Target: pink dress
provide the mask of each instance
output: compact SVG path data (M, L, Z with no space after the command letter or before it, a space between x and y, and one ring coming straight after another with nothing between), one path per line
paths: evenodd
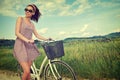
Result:
M22 62L33 61L36 57L40 55L39 51L38 50L36 45L35 44L27 43L26 42L22 40L17 37L14 45L14 49L13 52L14 50L13 54L16 59L20 62ZM25 37L29 39L33 38L32 37L33 29L33 27L25 23L24 19L22 18L21 26L20 29L20 33Z

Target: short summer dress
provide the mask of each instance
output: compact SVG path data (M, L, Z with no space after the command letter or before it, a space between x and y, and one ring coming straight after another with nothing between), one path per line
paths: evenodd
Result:
M17 62L23 62L32 61L37 57L40 55L40 54L36 45L31 43L28 43L24 41L17 37L15 42L14 47L13 53L14 57L19 61ZM25 37L28 39L31 39L32 38L33 28L31 24L31 26L25 23L24 19L22 17L22 20L20 28L20 33Z

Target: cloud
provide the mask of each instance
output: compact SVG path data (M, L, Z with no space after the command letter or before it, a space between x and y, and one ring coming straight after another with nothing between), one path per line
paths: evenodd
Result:
M4 16L16 17L20 15L24 15L23 14L21 14L21 10L22 12L25 6L26 8L26 4L27 6L28 4L33 2L30 0L14 0L16 1L10 0L0 0L0 14Z
M65 0L51 0L53 1L47 0L38 0L37 4L39 5L39 8L43 14L44 15L49 15L47 16L54 15L61 15L65 14L67 13L65 12L69 10L69 6L67 4L66 6Z
M87 11L94 8L94 7L98 6L105 7L109 7L114 6L112 7L119 6L119 5L120 4L113 0L113 1L106 2L104 1L100 1L94 0L96 1L82 0L75 0L71 2L73 3L69 4L68 5L69 1L68 3L69 0L35 0L37 1L31 0L15 0L13 3L13 0L1 0L0 3L0 14L4 15L5 16L10 16L12 17L17 16L23 12L19 12L21 11L25 8L24 7L30 3L32 3L36 4L39 9L40 9L41 13L45 16L55 16L53 15L62 16L73 16L82 14Z
M120 1L115 0L107 1L103 1L97 0L93 3L92 4L93 6L97 6L106 7L113 7L111 8L118 6L119 6Z
M116 16L119 17L120 17L120 13L119 15Z
M51 0L53 1L49 0L39 0L35 3L40 6L39 7L39 8L43 14L44 15L52 16L50 15L54 16L52 15L63 16L71 16L71 15L73 16L82 14L87 11L93 9L95 9L93 8L97 6L104 7L109 7L113 6L111 7L119 6L119 2L118 4L117 2L113 0L114 1L103 1L95 0L91 1L87 0L73 0L71 4L67 4L69 3L68 1L70 0Z
M53 15L62 16L77 15L81 14L82 13L88 8L89 8L90 5L88 4L87 0L77 0L73 1L73 3L71 5L66 3L67 0L51 0L53 1L47 0L36 0L38 1L27 0L21 1L23 0L17 0L13 2L13 0L3 0L1 1L0 2L0 9L1 7L0 14L1 14L5 16L12 16L10 17L18 16L20 13L21 15L20 10L21 10L27 5L30 3L32 3L36 4L39 8L43 15L47 15L49 16Z
M4 16L12 16L12 17L17 15L15 11L15 5L17 4L16 1L14 2L11 0L4 0L0 1L0 14L2 14Z
M91 36L90 35L90 33L89 32L85 32L80 36L85 37Z
M4 15L2 16L6 16L15 17L19 15L14 11L12 10L5 10L1 9L0 12L0 14Z
M73 31L75 30L69 31L61 31L57 34L64 37L74 37L72 36L81 37L87 37L91 35L89 31L87 30L89 26L90 25L86 24L79 30Z
M57 34L62 35L66 35L68 33L64 31L61 31Z
M83 28L82 26L82 30L81 28L80 32L85 32L85 31L88 27L87 23L86 26L85 24Z
M79 34L81 32L77 31L73 31L69 34Z
M67 4L66 5L66 0L61 0L61 2L56 1L58 0L54 0L51 2L46 2L48 1L43 2L46 3L41 5L43 7L41 7L44 11L46 15L48 12L48 14L52 15L56 14L54 15L65 16L74 15L78 15L82 13L87 9L90 8L90 5L89 5L87 0L75 0L71 5ZM45 10L43 9L47 9ZM47 10L47 12L45 11Z
M120 28L116 29L111 32L120 32Z
M37 31L42 34L43 34L47 33L48 29L49 28L43 28Z

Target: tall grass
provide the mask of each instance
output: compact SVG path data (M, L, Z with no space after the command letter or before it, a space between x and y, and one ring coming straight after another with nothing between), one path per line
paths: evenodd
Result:
M88 78L93 80L105 78L114 78L119 80L120 78L120 45L120 40L116 40L116 41L103 42L91 41L79 41L69 42L64 44L65 55L66 56L62 57L62 61L63 60L69 64L75 71L76 75L77 75L84 78ZM14 58L12 54L12 48L7 48L1 47L0 50L0 69L4 69L11 70L15 71L16 69L16 65L17 61ZM37 58L36 61L38 68L43 59L45 55L45 54L42 48L40 47L39 49L41 53L41 57Z
M16 62L15 58L13 58L12 52L12 48L6 47L2 48L4 47L0 48L0 69L5 69L9 70L16 71L17 61Z
M78 41L74 42L71 42L67 44L64 45L66 45L65 47L65 51L66 55L63 59L73 67L77 74L81 76L82 77L91 78L91 79L108 78L117 78L118 80L120 73L120 41L101 42L91 41L92 42L86 41L82 42Z

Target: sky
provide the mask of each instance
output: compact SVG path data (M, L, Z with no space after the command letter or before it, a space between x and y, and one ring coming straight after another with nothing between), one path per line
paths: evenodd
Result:
M39 9L42 14L41 18L40 18L38 23L34 23L37 30L39 34L45 37L50 37L56 40L64 39L70 37L87 37L101 35L105 35L114 32L120 32L120 0L0 0L0 39L14 39L16 38L15 33L15 26L17 17L22 16L24 17L25 14L24 9L28 4L35 4ZM35 39L36 39L34 36L32 37Z

